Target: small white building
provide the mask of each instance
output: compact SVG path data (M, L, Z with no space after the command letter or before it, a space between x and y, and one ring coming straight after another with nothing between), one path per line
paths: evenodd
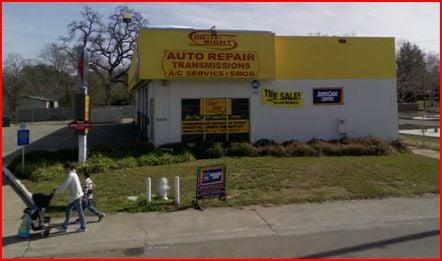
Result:
M379 37L322 37L276 36L273 32L251 31L208 31L181 29L148 28L140 30L136 53L133 58L129 73L129 88L135 92L135 119L145 137L158 146L169 143L204 141L256 141L265 137L280 142L291 140L307 141L315 138L327 140L349 137L375 136L387 140L396 138L398 133L394 39Z
M21 97L17 105L17 109L41 109L58 108L58 102L54 100L42 97L34 96L24 96L26 97Z

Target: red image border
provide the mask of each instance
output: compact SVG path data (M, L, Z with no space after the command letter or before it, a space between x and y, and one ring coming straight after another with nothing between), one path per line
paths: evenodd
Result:
M210 2L189 0L177 1L170 0L160 1L129 0L131 1L123 1L126 3L156 3L158 4L167 3L171 4L176 3L264 3L318 3L316 4L325 3L339 3L344 5L347 3L358 3L363 4L368 3L412 3L417 1L372 1L368 2L350 1L315 0L311 1L259 1L261 0L253 1L216 0ZM108 1L104 0L84 1L76 1L72 0L62 1L40 1L18 0L3 0L0 15L2 26L3 29L3 3L51 3L55 4L60 3L74 3L78 4L99 3L122 3L122 1ZM166 259L189 260L209 260L213 261L230 260L266 260L266 258L247 258L243 259L239 258L152 258L129 258L132 260L162 260ZM378 260L382 258L333 258L336 260ZM125 259L123 258L74 258L76 259L99 260L114 260ZM47 258L22 258L25 260L54 260ZM410 258L403 258L399 259L395 258L385 258L385 260L417 260ZM12 258L3 258L3 248L0 251L1 258L7 260L12 260ZM437 3L441 1L425 1L417 3ZM439 258L440 256L440 251L442 244L442 242L439 238ZM59 260L73 260L70 258L56 258ZM274 260L289 260L284 258L271 258ZM317 260L315 259L299 259L293 258L292 260ZM442 182L439 177L439 193ZM3 207L0 211L0 216L3 216ZM3 40L2 42L2 62L3 60ZM441 212L441 205L439 202L439 215ZM442 165L439 161L439 172L441 169ZM2 87L2 79L0 79L0 84ZM442 143L439 139L439 144L441 147ZM0 88L0 94L2 94L2 88ZM439 18L439 29L440 27L440 16ZM442 83L442 79L440 79L440 84ZM439 229L440 227L440 218L439 220ZM435 261L440 259L431 259ZM4 197L2 193L0 197ZM2 232L2 228L0 228L0 232ZM3 140L0 141L3 145ZM4 179L3 174L1 179ZM3 33L2 35L2 41L3 39ZM2 110L1 106L0 110Z

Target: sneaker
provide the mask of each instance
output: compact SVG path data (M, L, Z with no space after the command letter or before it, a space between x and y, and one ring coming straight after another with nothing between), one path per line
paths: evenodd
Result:
M60 232L67 233L68 232L68 228L63 226L64 225L62 225L58 227L58 229Z
M75 231L78 232L86 232L87 230L87 228L79 228Z
M102 214L98 217L98 221L96 222L100 222L105 216L104 212L103 214Z

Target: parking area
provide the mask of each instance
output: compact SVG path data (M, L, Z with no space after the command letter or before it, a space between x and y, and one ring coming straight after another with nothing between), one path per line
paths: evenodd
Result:
M74 130L67 128L69 121L53 121L49 122L28 123L27 127L30 131L30 144L26 146L26 150L55 150L67 148L77 148L77 136ZM88 143L90 147L100 144L109 144L134 140L138 137L138 132L136 127L132 123L132 119L126 119L120 123L106 123L94 124L89 133L88 138ZM2 127L2 137L3 141L2 148L2 155L4 164L20 153L20 148L17 144L17 134L18 126Z

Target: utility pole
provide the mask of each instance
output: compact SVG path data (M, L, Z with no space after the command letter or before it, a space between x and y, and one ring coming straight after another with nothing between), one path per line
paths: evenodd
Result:
M77 48L77 56L78 60L77 71L79 84L78 85L79 87L75 99L75 120L82 123L90 123L90 105L88 93L88 83L87 79L89 59L85 48L81 46ZM81 164L87 161L87 138L88 128L82 128L77 130L78 136L78 160Z

